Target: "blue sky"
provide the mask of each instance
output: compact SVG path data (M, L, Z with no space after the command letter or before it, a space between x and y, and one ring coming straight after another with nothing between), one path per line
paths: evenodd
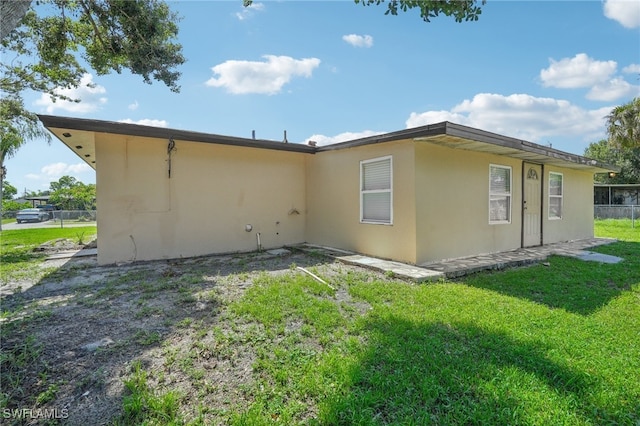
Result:
M86 75L83 83L95 83L93 89L83 86L66 94L82 99L80 103L52 102L44 94L26 94L25 103L36 113L137 123L250 138L254 129L259 139L282 140L286 129L289 142L316 141L322 145L446 120L546 145L580 155L589 144L605 137L604 117L614 108L640 95L640 0L572 1L488 1L478 22L457 23L444 15L424 24L416 11L385 17L386 5L365 7L349 1L256 1L252 7L243 9L241 0L231 1L170 1L171 8L182 16L179 38L187 61L181 68L181 92L176 94L160 83L144 84L141 78L127 73L102 76ZM43 141L29 141L7 164L7 180L20 190L44 190L63 175L71 175L86 183L95 183L95 172L55 138L49 146Z

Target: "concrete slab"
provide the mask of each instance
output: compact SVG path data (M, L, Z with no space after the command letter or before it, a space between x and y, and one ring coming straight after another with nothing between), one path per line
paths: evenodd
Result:
M46 260L50 260L65 259L78 257L97 256L97 248L92 249L86 249L66 251L62 251L54 254L46 258Z
M411 280L417 282L434 281L445 277L444 273L398 262L379 259L361 255L351 255L347 256L339 256L335 258L339 261L351 265L364 267L376 270L385 273L392 273L394 277Z
M581 251L569 256L585 261L593 261L603 263L612 264L616 264L622 261L623 259L619 257L610 255L604 254L588 251Z
M294 249L316 254L318 253L331 257L348 264L372 269L386 273L392 273L398 277L418 282L438 280L442 278L456 278L475 273L488 270L498 270L510 267L525 266L543 262L551 255L570 256L576 257L581 256L583 260L616 263L622 260L615 257L587 251L585 249L616 242L616 239L596 238L588 238L579 240L568 241L495 253L491 253L460 258L448 259L424 263L417 266L379 259L329 247L304 244L291 247Z

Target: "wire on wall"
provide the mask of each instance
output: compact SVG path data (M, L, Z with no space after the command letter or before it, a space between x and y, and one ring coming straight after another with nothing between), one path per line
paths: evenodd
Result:
M170 138L169 141L167 149L168 159L168 177L170 180L171 176L171 160L172 152L176 150L175 146L175 142L173 138Z

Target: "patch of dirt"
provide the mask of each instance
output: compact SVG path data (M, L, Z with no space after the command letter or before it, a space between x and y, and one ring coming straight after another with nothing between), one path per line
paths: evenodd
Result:
M206 257L105 266L98 266L93 258L68 259L45 277L28 285L24 291L2 297L2 352L27 359L20 370L16 362L3 365L3 374L13 380L11 388L4 382L1 392L8 393L9 409L55 409L65 417L60 423L72 425L108 425L120 416L125 393L124 380L131 375L134 362L142 362L152 387L178 391L183 397L183 405L193 403L194 412L200 406L219 412L248 403L245 389L252 380L253 353L249 341L233 340L242 328L255 326L228 321L228 305L239 299L258 277L267 274L301 273L294 266L312 268L330 284L337 275L349 272L364 274L363 269L334 262L330 259L294 251L287 255L249 254ZM370 306L353 300L344 287L336 285L335 301L340 304L348 304L354 312L364 313ZM58 241L43 249L47 252L70 249L70 242ZM373 278L377 274L366 272ZM16 424L26 424L14 419Z

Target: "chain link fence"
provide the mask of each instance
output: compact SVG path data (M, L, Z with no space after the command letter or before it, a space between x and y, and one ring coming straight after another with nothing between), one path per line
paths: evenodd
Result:
M594 205L594 218L599 219L631 219L633 228L635 228L635 222L639 219L640 213L640 205Z
M32 223L38 224L38 227L60 227L87 226L96 225L97 217L97 210L40 210L41 216L34 215L26 218L18 211L2 211L2 219L3 225L12 224L16 224L18 227L23 224Z

